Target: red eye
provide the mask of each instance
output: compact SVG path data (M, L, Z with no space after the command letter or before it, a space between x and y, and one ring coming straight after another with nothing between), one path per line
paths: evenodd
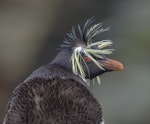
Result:
M90 58L88 57L84 57L84 61L87 62L91 61L90 60Z

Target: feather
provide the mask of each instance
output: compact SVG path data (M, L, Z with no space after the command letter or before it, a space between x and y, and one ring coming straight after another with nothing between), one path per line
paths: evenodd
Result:
M71 61L72 65L72 70L75 75L79 75L80 76L84 79L86 80L86 76L83 66L85 66L88 72L89 78L90 76L89 69L86 63L83 58L83 55L87 56L96 66L102 70L104 70L103 65L96 60L95 58L99 58L103 59L103 55L112 53L114 49L106 49L104 48L110 46L113 44L111 40L103 40L94 42L93 43L92 38L101 33L109 30L109 27L105 29L101 27L103 26L102 23L98 23L93 25L91 24L95 21L94 18L91 18L86 21L84 26L82 30L79 24L78 27L78 32L80 36L80 38L78 38L74 26L72 26L72 29L70 33L67 33L67 37L69 38L64 38L63 44L61 46L61 50L71 49L72 51ZM96 77L98 84L100 84L100 78L98 77ZM93 81L95 81L94 79Z

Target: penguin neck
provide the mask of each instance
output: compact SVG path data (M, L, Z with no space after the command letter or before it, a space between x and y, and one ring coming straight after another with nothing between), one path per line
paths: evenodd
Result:
M71 59L71 55L72 55L70 51L64 50L62 51L60 51L50 64L53 64L61 66L64 68L65 68L69 71L72 72L71 60L69 59Z
M81 77L82 76L78 76L74 74L73 75L72 69L72 65L71 60L72 52L68 50L62 50L64 51L60 51L57 55L52 61L52 62L49 63L48 66L52 66L51 65L55 66L55 70L57 67L57 71L61 71L65 71L65 73L69 73L69 76L70 74L72 78L74 78L79 81L83 84L86 85L86 80ZM61 67L61 70L60 69Z

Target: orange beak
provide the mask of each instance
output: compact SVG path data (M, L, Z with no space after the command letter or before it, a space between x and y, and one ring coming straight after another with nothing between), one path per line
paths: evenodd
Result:
M103 67L111 71L119 71L123 70L123 66L122 63L116 60L108 59L104 60L101 60L101 63L105 66Z

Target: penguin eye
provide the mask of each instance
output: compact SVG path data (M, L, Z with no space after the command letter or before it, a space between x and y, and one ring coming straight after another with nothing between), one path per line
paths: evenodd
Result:
M86 56L83 58L86 63L89 62L90 62L90 58Z

